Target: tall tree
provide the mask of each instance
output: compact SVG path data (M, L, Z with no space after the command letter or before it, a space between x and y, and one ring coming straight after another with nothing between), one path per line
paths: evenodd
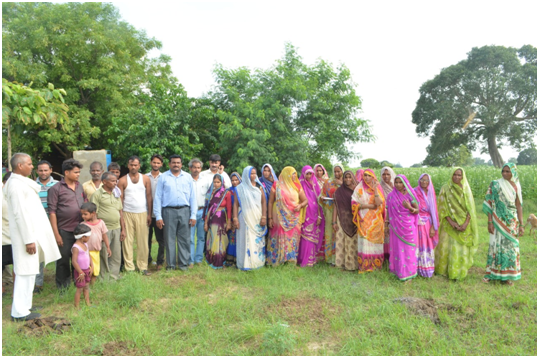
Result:
M248 165L260 166L269 161L278 171L288 164L298 169L306 163L313 163L335 158L342 161L348 160L353 154L347 144L360 141L369 141L373 139L368 121L359 118L358 114L361 108L361 101L355 92L349 70L343 64L336 68L321 59L311 66L303 63L295 48L287 43L284 56L272 67L266 70L251 70L246 68L226 69L218 65L214 72L217 83L214 89L206 96L216 108L216 115L219 121L220 141L217 145L223 157L229 158L229 167L239 170Z
M518 150L529 146L537 130L537 49L528 44L519 49L496 46L487 46L472 49L467 59L442 70L435 78L424 83L420 89L420 97L412 114L412 122L417 125L416 132L423 136L430 136L431 143L427 149L428 153L425 164L436 162L437 158L452 149L465 145L472 151L479 145L483 153L489 153L495 166L500 167L504 164L498 149L506 142Z
M162 66L149 65L148 53L153 49L160 49L161 43L121 20L118 10L112 5L107 3L58 3L2 3L2 74L3 78L25 84L32 82L36 88L44 88L49 83L66 91L66 103L70 109L70 116L77 125L70 130L81 131L94 127L101 129L106 127L111 117L118 115L126 111L137 103L134 94L146 87L148 78L154 75L149 69L160 71ZM66 145L65 137L72 133L58 130L50 135L54 146L65 156L70 156L73 149ZM104 136L100 136L88 142L80 142L78 148L82 149L86 144L96 148L105 147L108 139ZM165 64L171 60L164 55L155 61ZM35 137L28 137L28 141L39 140Z

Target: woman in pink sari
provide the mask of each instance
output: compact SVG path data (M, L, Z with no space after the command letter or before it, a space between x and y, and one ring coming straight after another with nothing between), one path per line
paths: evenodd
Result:
M319 252L324 237L325 223L323 212L321 207L318 203L318 198L320 194L320 189L316 181L313 169L309 165L302 168L302 175L300 179L301 184L308 201L305 213L305 220L302 225L301 232L301 237L299 245L298 263L301 267L308 266L312 267L316 262L317 255Z
M362 169L358 169L356 172L356 180L358 183L362 181L363 180L363 176L364 170Z
M315 164L314 169L315 178L314 182L317 183L320 190L318 196L318 200L321 195L324 184L329 178L327 171L322 164ZM325 239L326 233L324 232L321 243L319 246L319 250L316 255L318 261L322 262L326 260L325 249ZM325 214L322 209L322 218L325 218ZM332 226L329 223L328 226Z
M418 186L413 190L419 206L418 235L418 274L424 277L432 277L434 272L435 249L438 242L438 235L439 221L436 196L430 175L426 174L422 174L418 181Z
M301 230L301 212L306 207L308 202L301 185L298 179L296 170L292 167L285 167L280 174L278 181L274 182L271 190L269 204L269 226L271 230L267 245L266 261L268 265L276 266L282 263L288 262L297 263L298 246Z
M389 270L395 274L399 280L404 281L410 280L417 276L417 252L418 242L417 223L419 210L417 200L407 178L401 174L396 176L393 191L387 196L387 206L390 224L390 236L391 248Z

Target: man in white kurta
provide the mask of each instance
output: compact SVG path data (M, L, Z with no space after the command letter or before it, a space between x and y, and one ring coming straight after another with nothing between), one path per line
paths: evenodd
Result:
M16 153L11 160L13 173L3 188L3 192L8 204L8 216L12 243L15 278L12 310L11 315L13 320L23 320L40 317L39 314L30 315L34 285L36 276L39 272L39 262L49 263L57 260L61 257L50 223L44 210L38 194L41 188L36 182L28 178L33 168L31 157L23 153Z

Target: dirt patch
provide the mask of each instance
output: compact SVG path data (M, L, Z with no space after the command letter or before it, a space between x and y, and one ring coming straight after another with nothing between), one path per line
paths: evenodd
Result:
M197 276L182 274L184 275L175 275L166 279L166 284L172 286L180 286L187 283L192 283L197 286L203 286L207 285L207 281L203 278L197 275Z
M329 300L324 298L304 297L286 298L274 305L269 310L271 315L275 317L280 317L291 325L304 326L308 326L315 332L327 331L330 327L330 321L331 317L339 315L341 311L341 306L336 306Z
M517 310L522 308L527 307L527 304L522 302L516 302L511 305L512 310L513 309L516 309Z
M121 341L117 342L109 342L103 345L103 351L102 356L128 356L141 355L141 353L136 347L135 343L126 341Z
M64 318L60 318L53 316L48 317L39 318L32 320L26 322L18 331L23 334L35 336L40 336L53 333L60 334L67 330L71 328L71 323Z
M437 325L441 323L434 300L430 299L425 299L413 297L401 297L393 300L395 301L404 304L407 308L415 314L429 318L433 323Z

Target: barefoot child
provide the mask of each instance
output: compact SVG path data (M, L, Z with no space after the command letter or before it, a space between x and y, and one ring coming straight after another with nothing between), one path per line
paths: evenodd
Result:
M104 242L107 250L108 258L112 255L107 234L108 230L103 220L97 218L96 212L97 208L95 204L91 202L86 202L81 207L81 214L85 224L89 226L91 230L91 235L88 242L89 254L94 268L91 280L92 286L100 272L100 254L102 247L102 242ZM105 266L106 269L109 266Z
M75 269L74 274L75 282L77 290L76 290L74 306L79 309L80 297L82 292L84 292L84 297L87 305L90 306L89 293L89 287L88 287L93 271L93 265L89 256L89 251L87 243L90 239L91 231L90 227L82 223L75 228L74 233L76 241L71 250L72 252L72 263Z

